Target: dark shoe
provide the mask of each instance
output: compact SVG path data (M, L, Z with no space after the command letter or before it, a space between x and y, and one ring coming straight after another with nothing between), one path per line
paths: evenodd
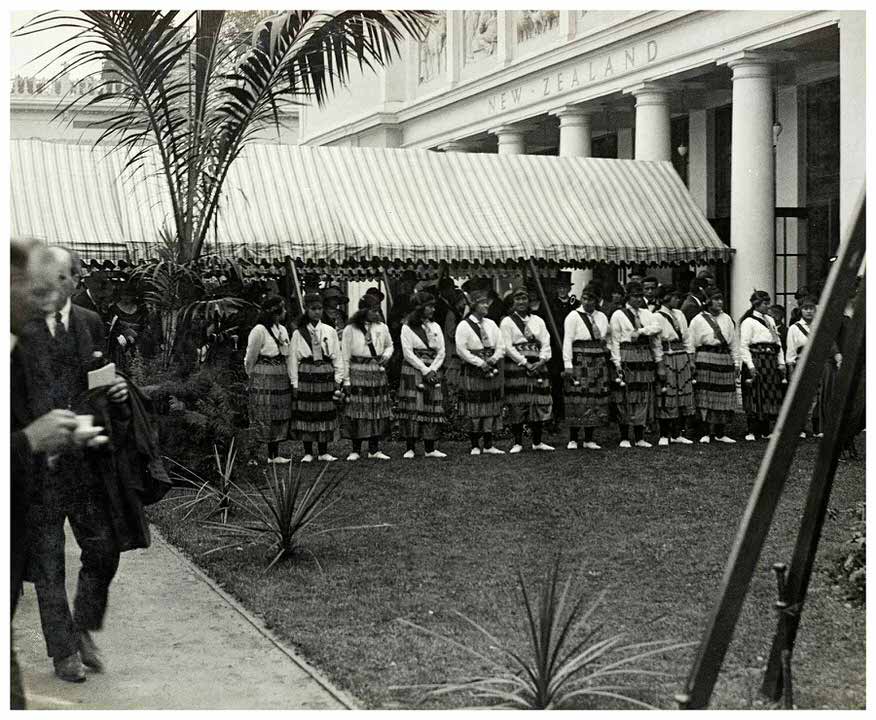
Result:
M73 654L62 659L54 659L54 669L56 676L65 681L69 682L80 683L86 680L85 670L78 652Z
M97 647L88 631L80 631L79 636L79 646L81 659L83 664L96 672L103 672L104 666Z

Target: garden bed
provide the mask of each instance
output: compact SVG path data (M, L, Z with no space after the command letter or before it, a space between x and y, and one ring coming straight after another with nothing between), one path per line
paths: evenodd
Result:
M448 460L401 460L403 448L393 442L388 448L394 462L336 463L336 470L350 473L325 525L390 523L393 527L322 535L309 541L310 554L262 573L269 559L265 551L246 547L203 556L219 542L212 532L163 503L149 512L161 532L337 684L370 708L448 708L471 701L465 697L421 700L422 692L393 688L458 679L485 670L463 652L397 622L400 617L466 642L477 642L476 634L452 612L458 610L501 636L523 637L516 591L516 569L535 581L559 552L566 568L582 567L580 588L592 596L609 587L599 618L608 633L626 631L631 642L665 639L698 642L721 579L723 569L764 448L764 443L626 451L533 453L500 457L469 457L465 444L445 444ZM801 708L863 708L865 704L865 610L846 601L823 569L848 540L846 517L865 494L864 460L840 463L832 501L795 653L795 702ZM764 705L757 691L775 626L773 561L789 561L815 452L812 442L801 445L715 692L713 707L748 708ZM654 658L649 667L666 671L670 678L642 682L632 695L660 707L675 708L671 695L681 689L693 658L693 648ZM265 467L240 466L240 473L257 476ZM611 701L600 701L599 707L616 707Z

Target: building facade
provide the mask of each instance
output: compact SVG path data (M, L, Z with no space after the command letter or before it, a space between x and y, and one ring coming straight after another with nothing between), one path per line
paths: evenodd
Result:
M866 25L864 12L824 11L459 11L440 11L423 42L408 41L400 61L383 70L358 75L322 108L308 107L302 113L300 142L307 144L417 148L448 152L526 153L671 161L720 236L737 251L728 276L734 315L742 311L753 288L766 289L784 305L800 286L817 286L824 278L844 229L850 224L866 175Z

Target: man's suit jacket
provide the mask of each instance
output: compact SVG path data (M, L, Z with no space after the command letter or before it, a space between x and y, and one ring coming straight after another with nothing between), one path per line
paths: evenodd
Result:
M689 294L683 302L680 309L689 323L698 314L705 308L705 300L694 296L693 294Z
M29 544L27 517L36 480L43 467L43 456L32 451L24 430L34 419L30 401L30 379L20 342L13 349L11 357L11 459L11 507L10 511L11 527L11 609L14 614L26 566Z

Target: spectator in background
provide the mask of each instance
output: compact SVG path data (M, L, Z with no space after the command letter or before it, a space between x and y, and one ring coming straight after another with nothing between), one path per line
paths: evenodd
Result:
M609 299L604 301L600 309L604 313L606 317L610 319L615 310L622 308L625 304L625 294L624 290L620 284L616 283L608 287Z
M660 307L660 304L657 297L657 291L659 283L658 279L653 276L647 276L642 280L642 284L646 305L646 309L653 313Z
M710 280L701 274L691 280L689 293L680 308L689 324L697 314L703 311L706 307L708 293L710 293Z
M767 312L774 321L781 341L781 345L783 349L787 348L787 341L788 327L785 322L786 314L785 306L774 304L767 309Z
M790 317L788 320L788 326L793 325L800 320L802 316L801 309L801 301L811 296L806 287L801 287L794 293L795 307L792 309Z

